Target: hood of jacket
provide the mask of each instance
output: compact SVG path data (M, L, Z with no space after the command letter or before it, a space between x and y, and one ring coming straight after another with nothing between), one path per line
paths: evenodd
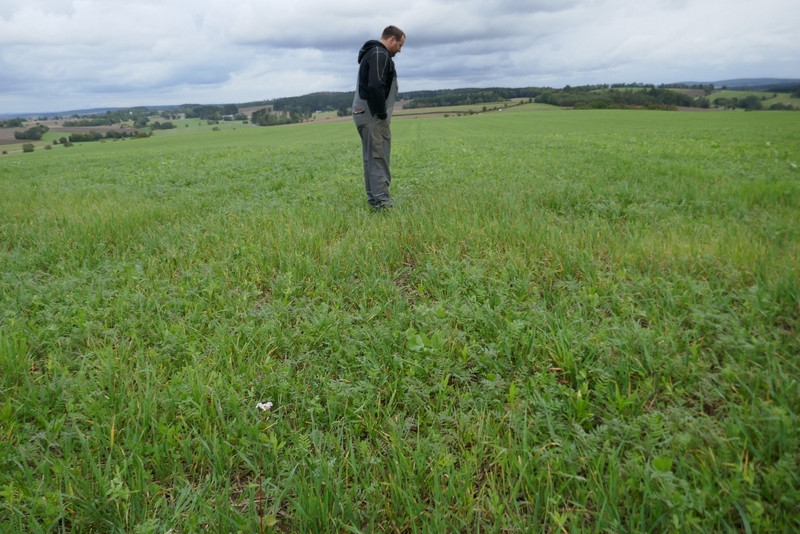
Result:
M370 40L365 42L358 54L358 63L360 64L363 58L368 52L372 50L376 47L380 47L385 48L385 47L380 41L376 40Z

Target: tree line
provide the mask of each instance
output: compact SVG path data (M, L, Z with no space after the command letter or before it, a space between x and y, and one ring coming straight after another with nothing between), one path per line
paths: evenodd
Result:
M21 118L16 118L8 120L0 120L0 128L7 128L24 127L25 120Z
M291 110L287 112L275 112L268 108L263 108L256 111L251 114L251 122L259 126L272 126L286 124L295 124L301 122L307 118L310 118L310 115L300 111Z
M710 98L715 89L713 84L688 85L684 84L660 85L634 83L630 84L603 84L579 86L566 86L560 89L546 87L425 90L400 93L399 99L404 102L403 109L413 109L484 104L526 98L539 103L582 109L652 109L671 110L683 107L705 109L714 106L753 110L761 109L758 97L724 100ZM252 121L257 124L266 125L290 123L308 119L316 111L336 111L339 116L350 115L354 92L324 92L252 103L246 106L271 106L274 112L263 111ZM699 96L693 96L680 90L693 89L703 91ZM769 109L796 109L790 105L776 104Z
M14 135L16 140L41 140L44 134L49 131L49 127L45 125L36 125L24 131L15 131Z
M62 137L59 142L60 144L67 145L78 142L94 142L107 139L145 138L150 136L150 134L137 131L118 131L114 130L105 132L104 134L96 131L71 133L68 139Z
M548 90L543 92L536 98L536 102L544 103L564 107L573 107L579 109L627 109L634 108L657 109L675 109L679 107L691 107L706 108L710 107L710 103L706 97L695 98L686 94L670 89L657 87L651 85L637 86L611 87L607 85L588 85L577 87L566 86L563 90Z
M519 88L515 89L503 88L486 88L484 89L459 89L409 92L402 95L402 100L410 100L403 105L403 109L416 109L430 107L440 107L470 105L499 102L519 98L535 99L545 90L538 88Z
M220 121L227 117L233 117L239 113L239 106L232 104L221 105L223 106L211 105L185 105L178 108L178 111L184 114L186 118L196 118L204 120L212 120Z

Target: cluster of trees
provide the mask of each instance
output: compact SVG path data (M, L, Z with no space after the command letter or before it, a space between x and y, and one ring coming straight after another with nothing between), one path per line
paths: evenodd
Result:
M259 126L271 126L287 124L294 124L304 121L305 115L299 114L293 111L276 113L267 108L263 108L252 113L251 118L251 122Z
M68 145L68 143L85 142L94 142L106 139L144 138L149 137L150 134L136 131L120 131L115 130L111 131L108 131L104 134L96 131L71 133L68 140L62 136L60 143L64 145Z
M671 89L656 87L652 85L642 86L611 87L607 85L588 85L590 86L573 87L567 86L561 90L548 90L543 92L535 100L539 102L559 106L565 106L586 109L618 109L635 108L658 109L674 109L678 107L694 107L707 108L711 106L706 96L696 99L690 96Z
M731 98L726 98L722 97L714 99L713 104L718 107L723 107L731 109L739 108L750 111L761 110L764 108L763 101L767 98L754 95L749 95L740 99L735 97ZM796 109L792 104L774 103L769 108L770 110L785 111L792 111ZM800 98L800 94L798 94L797 98Z
M336 111L339 116L346 116L350 114L354 93L350 92L318 92L301 96L280 98L268 101L254 102L242 105L242 107L255 107L260 106L271 107L274 112L280 112L286 115L286 122L301 122L309 119L317 112Z
M121 121L105 116L100 116L102 117L87 118L65 121L62 126L69 127L84 127L107 126L120 123Z
M66 127L84 127L107 126L118 124L129 121L134 122L135 127L140 128L147 124L149 117L153 112L148 107L134 107L107 111L103 114L82 115L74 114L62 124Z
M747 110L759 110L763 109L762 99L754 95L750 95L740 99L735 97L733 98L716 98L713 102L715 106L720 107L731 108L729 109L739 108Z
M49 131L49 127L42 125L36 125L24 131L14 131L15 139L20 140L41 140L43 135L48 131Z
M503 101L518 98L525 98L534 99L542 93L544 89L536 88L520 88L516 89L500 88L487 88L485 89L462 89L408 92L402 95L402 100L411 100L403 105L403 109L415 109L429 107L437 107L467 105L490 103Z
M21 118L15 118L13 119L0 121L0 128L8 128L23 127L25 120Z
M293 114L298 117L309 118L317 111L332 111L340 109L343 105L347 107L352 106L353 96L353 92L319 92L297 97L279 98L269 102L274 111L278 111L286 113Z
M710 95L715 90L715 86L713 83L707 84L691 84L678 83L674 84L663 84L659 87L670 89L687 89L702 90L705 96ZM618 85L612 85L612 87L624 87L624 85L620 84Z
M231 104L222 106L206 105L186 105L181 108L185 114L185 118L196 118L204 120L222 120L226 116L234 116L238 114L238 106Z
M154 121L149 127L153 130L166 130L178 128L175 124L169 121L162 123L158 121Z

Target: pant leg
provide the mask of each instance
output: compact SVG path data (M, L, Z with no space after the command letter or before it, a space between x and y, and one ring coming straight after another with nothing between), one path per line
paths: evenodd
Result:
M368 203L374 207L392 206L393 204L389 191L389 186L391 182L390 161L391 151L391 134L389 121L374 119L368 111L354 116L357 128L362 141L362 153L364 168L365 187Z

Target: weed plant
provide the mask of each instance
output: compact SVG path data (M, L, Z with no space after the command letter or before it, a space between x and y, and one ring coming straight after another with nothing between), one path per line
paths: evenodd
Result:
M788 113L686 113L619 111L527 112L522 108L457 118L395 120L392 188L397 207L390 213L370 213L364 199L359 140L350 122L182 133L0 158L0 531L7 532L561 532L792 532L800 530L800 374L798 326L800 315L800 115Z

